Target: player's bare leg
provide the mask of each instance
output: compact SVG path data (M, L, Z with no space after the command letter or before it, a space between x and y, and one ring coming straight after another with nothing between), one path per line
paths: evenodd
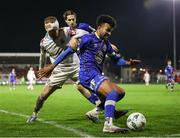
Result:
M41 92L40 96L37 97L39 98L37 98L33 113L30 117L29 119L28 117L27 123L31 123L35 121L37 119L38 113L42 107L45 101L57 88L56 86L52 86L46 85L42 92Z

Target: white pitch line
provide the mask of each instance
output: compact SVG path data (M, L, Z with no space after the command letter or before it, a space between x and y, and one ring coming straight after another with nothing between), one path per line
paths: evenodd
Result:
M169 135L164 135L167 137L180 137L180 134L171 134Z
M51 125L57 128L60 128L74 133L79 135L83 137L89 138L93 138L95 136L90 135L80 131L73 128L67 127L63 125L58 124L57 122L51 121L45 121L44 119L40 118L39 118L36 120L42 123ZM11 112L4 110L0 109L0 112L16 116L19 116L25 118L29 118L30 116L19 113Z

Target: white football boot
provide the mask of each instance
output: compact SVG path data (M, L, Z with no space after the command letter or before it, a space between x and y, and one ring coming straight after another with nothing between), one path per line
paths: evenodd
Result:
M94 123L99 123L100 122L99 117L100 111L96 108L93 109L89 111L85 114L88 118L89 119Z
M121 128L114 125L113 124L113 120L112 122L113 118L109 118L107 119L106 120L104 124L103 131L103 132L108 133L124 133L128 131L128 129L126 128Z
M32 112L34 113L28 118L26 122L28 123L32 123L36 121L37 117L37 113Z

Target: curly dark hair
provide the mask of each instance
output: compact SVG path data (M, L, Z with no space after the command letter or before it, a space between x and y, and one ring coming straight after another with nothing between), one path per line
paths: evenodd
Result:
M97 17L96 22L96 26L100 26L101 24L108 23L112 28L116 28L117 24L116 21L112 16L108 15L101 15Z

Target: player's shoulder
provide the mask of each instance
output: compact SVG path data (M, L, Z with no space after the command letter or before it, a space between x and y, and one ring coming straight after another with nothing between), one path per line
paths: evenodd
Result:
M94 28L90 26L90 24L84 22L80 22L82 23L79 23L77 29L83 30L88 32L89 33L95 32L95 29Z
M86 41L90 41L94 39L94 35L92 34L84 34L81 38L81 39Z
M79 23L76 29L76 35L72 37L78 38L86 34L93 33L95 29L93 28L87 23L81 22L83 23Z
M60 29L66 30L70 30L70 27L69 26L65 26Z
M68 26L64 26L66 27L62 27L59 29L65 33L69 33L68 34L71 32L71 28Z
M63 32L66 37L70 37L71 35L71 31L70 27L66 26L68 27L64 27L60 28L60 31L62 34Z
M42 38L40 42L40 46L43 47L48 45L52 43L53 41L53 40L48 34L47 32L46 35Z

